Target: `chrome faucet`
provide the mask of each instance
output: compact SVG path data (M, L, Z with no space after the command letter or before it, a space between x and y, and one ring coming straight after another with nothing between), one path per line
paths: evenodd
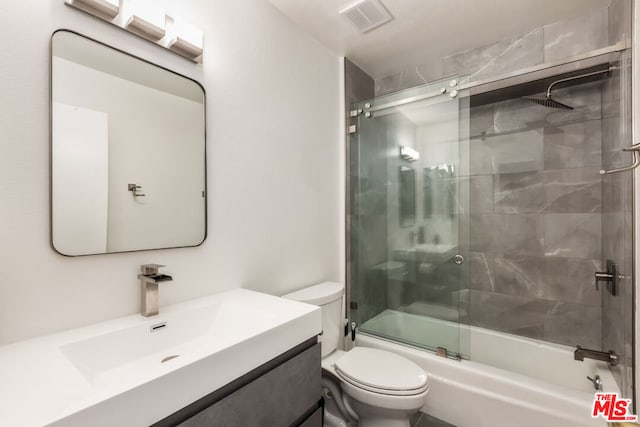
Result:
M574 352L574 360L582 361L586 358L608 362L612 366L616 366L619 362L617 354L613 351L605 352L582 348L579 344Z
M141 291L141 315L147 317L158 314L158 307L159 297L158 284L161 282L174 280L171 275L159 274L159 268L164 267L164 265L154 264L145 264L141 266L141 273L136 276L140 279Z

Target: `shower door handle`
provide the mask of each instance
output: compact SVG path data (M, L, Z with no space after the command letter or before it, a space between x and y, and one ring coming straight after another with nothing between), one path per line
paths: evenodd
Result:
M458 254L453 257L454 264L460 265L464 262L464 258L462 255Z
M633 163L630 165L625 167L610 169L612 170L600 170L600 175L618 173L623 172L630 171L640 166L640 154L637 152L640 151L640 143L638 143L626 148L622 149L622 151L631 152L633 156Z

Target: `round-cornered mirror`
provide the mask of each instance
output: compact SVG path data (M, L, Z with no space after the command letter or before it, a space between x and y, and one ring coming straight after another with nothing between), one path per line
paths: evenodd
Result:
M53 248L61 254L71 256L193 246L201 244L206 236L205 92L203 88L195 81L70 31L60 30L52 35L51 81L51 236Z

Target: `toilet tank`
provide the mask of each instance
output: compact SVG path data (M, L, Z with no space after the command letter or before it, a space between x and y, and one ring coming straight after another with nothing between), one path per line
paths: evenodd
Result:
M321 308L322 330L323 332L320 338L322 355L323 358L337 349L343 327L342 299L344 291L344 286L336 282L324 282L281 296L285 298L318 306L322 307Z

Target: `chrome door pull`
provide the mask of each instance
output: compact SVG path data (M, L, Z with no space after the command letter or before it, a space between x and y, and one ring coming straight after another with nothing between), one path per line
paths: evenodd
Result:
M453 257L454 264L460 265L464 262L464 258L462 255L458 254Z
M631 152L633 156L633 163L629 166L607 170L602 169L600 171L600 175L617 173L623 172L630 171L640 166L640 156L637 151L640 151L640 143L638 143L626 148L622 149L622 151Z

